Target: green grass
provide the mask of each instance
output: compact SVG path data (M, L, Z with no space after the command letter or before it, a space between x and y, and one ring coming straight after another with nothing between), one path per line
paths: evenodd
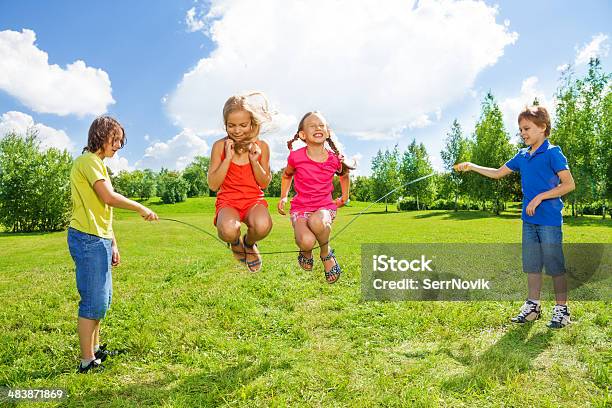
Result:
M574 324L561 331L549 331L545 326L553 304L546 302L544 319L530 326L513 326L507 322L521 302L360 302L360 244L368 242L483 242L520 242L521 224L516 207L496 218L486 213L434 211L384 214L384 206L376 206L355 222L332 243L345 272L336 285L326 285L319 261L311 274L299 270L293 255L271 255L264 257L264 271L252 275L238 265L224 247L206 235L184 225L163 221L158 224L145 223L135 214L117 210L115 226L123 264L114 270L114 302L103 324L102 337L113 348L127 349L127 353L108 360L106 372L88 376L75 374L79 351L76 331L77 295L72 261L67 249L65 232L42 234L0 234L0 384L16 388L58 387L67 389L70 396L61 406L409 406L487 407L510 406L566 407L605 406L612 404L610 392L610 302L572 302ZM186 221L213 232L214 198L202 198L174 205L150 205L159 215ZM593 218L565 221L564 242L612 242L612 221ZM275 214L276 200L271 199L274 227L270 236L259 245L262 251L295 249L289 220ZM358 203L340 211L335 227L337 231L366 205Z

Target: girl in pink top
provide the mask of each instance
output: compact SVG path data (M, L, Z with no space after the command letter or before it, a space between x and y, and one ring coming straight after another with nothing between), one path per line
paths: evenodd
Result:
M354 169L346 164L331 138L331 132L324 117L317 111L307 113L300 121L297 132L287 144L290 151L287 165L282 176L281 189L281 199L278 205L279 214L285 215L284 207L288 200L287 196L293 179L296 196L292 199L290 213L295 235L295 241L299 248L298 262L301 268L308 271L312 270L314 261L311 251L318 241L320 248L320 257L322 261L327 282L334 283L340 276L341 270L333 251L328 244L332 222L335 217L337 208L343 206L349 198L349 170ZM334 174L339 176L342 190L342 197L334 200L332 198ZM307 146L291 152L293 142L300 138ZM325 148L326 141L331 150Z

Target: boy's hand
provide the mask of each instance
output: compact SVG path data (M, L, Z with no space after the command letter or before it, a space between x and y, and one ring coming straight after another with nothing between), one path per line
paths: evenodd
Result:
M453 167L455 171L460 172L466 172L471 170L472 163L470 162L463 162L461 163L455 164Z
M228 137L225 141L225 157L226 159L231 161L233 158L235 152L234 149L234 141Z
M536 209L542 201L542 198L538 195L532 199L529 203L526 209L526 211L527 215L532 216L535 214Z
M262 152L261 149L257 143L253 142L250 146L249 151L249 160L252 162L256 162L259 158L260 157Z
M145 221L158 221L159 219L158 215L156 213L145 207L144 206L144 210L139 214L144 218Z
M345 205L346 201L342 197L338 197L334 202L337 207L339 208Z
M282 215L286 215L284 208L288 200L287 197L284 197L279 200L277 208L278 208L278 212Z
M111 265L114 266L118 266L120 263L120 254L117 246L113 244L111 249L112 251L112 261Z

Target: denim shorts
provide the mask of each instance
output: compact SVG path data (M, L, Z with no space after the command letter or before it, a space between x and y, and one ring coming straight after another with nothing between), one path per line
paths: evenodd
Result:
M69 227L67 239L69 250L76 267L76 283L80 298L78 316L84 318L95 320L99 320L105 317L106 313L110 306L112 297L112 276L111 271L112 253L111 249L112 240L81 232Z
M561 226L551 226L532 224L527 222L523 222L522 233L522 257L523 271L527 273L541 273L544 266L547 275L554 276L558 276L565 273L565 268L562 244L562 231Z

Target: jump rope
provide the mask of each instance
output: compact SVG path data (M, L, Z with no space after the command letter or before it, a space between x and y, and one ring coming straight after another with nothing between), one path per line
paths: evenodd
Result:
M363 215L373 206L400 189L404 187L426 179L436 174L433 172L429 174L410 181L390 191L373 202L360 212L353 217L350 221L334 234L329 239L326 243L317 246L311 249L317 249L324 245L326 245L341 234L344 231L356 220ZM161 218L160 216L159 220L173 222L185 225L205 234L209 236L234 253L255 254L254 252L240 251L235 251L228 245L230 244L223 241L208 231L195 225L180 220L169 218ZM262 255L296 253L301 252L301 250L286 250L280 251L258 252Z

